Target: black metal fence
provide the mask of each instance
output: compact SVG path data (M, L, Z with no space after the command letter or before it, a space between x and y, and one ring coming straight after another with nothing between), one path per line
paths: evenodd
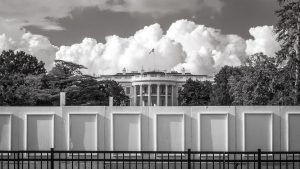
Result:
M101 169L172 169L300 169L300 152L263 152L259 150L254 152L201 152L188 150L188 151L129 151L59 151L52 149L49 151L0 151L0 168L3 169L52 169Z

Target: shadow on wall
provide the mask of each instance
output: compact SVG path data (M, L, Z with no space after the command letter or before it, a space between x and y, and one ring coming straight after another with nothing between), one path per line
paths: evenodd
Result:
M9 144L10 140L9 136L10 130L10 115L1 115L0 118L0 150L10 150L10 142Z
M226 151L227 143L227 122L226 124L227 119L227 115L223 114L218 115L216 114L214 115L201 115L200 128L200 132L201 136L200 143L201 143L200 148L201 151L210 151L215 150Z
M70 150L96 150L96 146L97 144L95 142L96 138L94 137L98 136L95 134L96 130L96 115L79 115L74 114L70 115Z
M130 151L139 150L140 148L140 122L141 124L140 119L141 118L139 114L114 114L113 117L114 122L113 125L113 131L114 136L113 143L113 150L120 151Z
M182 151L184 150L184 146L182 140L184 136L183 127L183 119L184 121L183 115L160 115L158 116L157 117L157 150L168 151Z
M27 126L28 130L27 135L27 150L48 150L52 148L53 138L52 134L53 130L53 115L28 115L27 118ZM47 133L46 135L43 133Z

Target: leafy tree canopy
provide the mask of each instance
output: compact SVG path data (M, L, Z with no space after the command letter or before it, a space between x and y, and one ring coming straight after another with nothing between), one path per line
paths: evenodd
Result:
M211 98L211 104L214 105L231 105L234 99L230 93L229 94L230 87L229 83L229 79L241 74L241 69L242 68L238 67L225 66L221 68L219 72L215 75Z
M16 74L29 75L37 75L46 73L46 69L44 68L44 64L42 61L38 61L34 56L24 53L26 52L21 51L15 52L11 50L7 51L3 51L0 55L0 77Z
M61 60L55 60L55 66L44 79L45 84L46 88L49 88L56 92L55 94L57 99L54 101L54 105L59 103L59 92L66 92L66 105L100 105L105 106L109 105L109 96L114 97L114 105L121 105L121 103L126 103L128 106L129 99L126 95L122 87L117 82L113 81L98 81L95 77L88 75L83 74L80 69L86 69L84 66L74 63Z
M294 101L293 105L299 104L300 98L299 76L300 68L300 0L278 0L281 6L281 8L275 12L279 19L275 27L275 31L278 35L277 39L281 45L281 50L277 53L276 57L279 63L288 65L287 70L293 72L292 76L289 80L293 80L293 85L289 86L291 91L293 91L289 93L292 95Z
M237 76L232 77L229 81L230 87L230 93L234 99L233 102L234 105L261 105L274 104L273 99L276 92L277 81L276 80L278 73L274 58L271 58L260 53L250 56L245 66L241 67L241 74Z
M193 106L208 105L210 101L210 95L212 91L212 83L208 81L197 81L199 80L193 81L192 79L188 79L184 85L183 84L183 89L179 91L178 101L179 105L186 106Z
M40 61L40 62L33 56L21 51L15 52L10 50L8 51L3 51L0 55L0 105L35 105L39 99L39 95L42 93L40 80L44 75L46 73L46 69L44 67L44 63Z

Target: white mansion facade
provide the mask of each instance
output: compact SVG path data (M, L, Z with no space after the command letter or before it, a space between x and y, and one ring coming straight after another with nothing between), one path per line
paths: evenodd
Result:
M190 77L193 80L206 81L204 80L212 81L214 77L206 75L194 75L190 73L185 73L184 69L179 73L175 71L168 72L154 71L146 72L142 69L140 72L136 71L130 72L126 72L125 67L122 72L114 75L102 75L98 77L98 80L113 80L118 82L124 89L125 93L130 99L130 106L178 106L178 91L185 83Z

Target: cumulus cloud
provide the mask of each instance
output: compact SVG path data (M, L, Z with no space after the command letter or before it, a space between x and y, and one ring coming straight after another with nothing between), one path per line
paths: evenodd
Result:
M170 70L176 65L184 60L184 53L180 44L163 36L161 26L155 23L154 25L146 26L143 30L137 31L135 35L127 38L122 38L115 35L106 37L106 44L99 43L94 39L86 38L79 44L75 44L71 46L62 46L56 54L56 58L70 61L82 64L89 68L86 73L107 74L119 72L125 67L129 70L140 70L142 67L146 70L158 69L161 70ZM151 53L150 52L153 48L155 52Z
M16 29L15 26L5 24L0 20L0 51L11 49L16 51L22 50L37 57L40 60L44 61L48 70L53 66L54 59L60 59L77 63L85 66L89 69L83 70L89 74L113 74L121 71L124 67L130 71L141 70L143 67L146 71L157 70L174 70L179 71L183 68L192 73L197 74L212 74L218 71L222 66L226 65L237 66L243 63L247 55L253 54L257 52L263 52L270 56L274 56L274 52L278 50L279 45L275 40L275 36L272 31L272 27L265 26L263 27L250 28L250 34L255 38L246 40L237 35L224 34L219 30L202 25L198 25L191 21L185 20L179 20L173 23L165 33L159 24L155 24L145 27L129 37L120 37L116 35L107 36L105 42L99 42L92 38L85 38L79 43L68 46L63 46L57 47L51 44L47 37L40 35L33 34L22 29Z
M246 41L247 46L246 51L247 54L250 55L260 52L265 53L263 54L267 55L271 57L274 57L276 52L280 49L280 45L276 40L276 35L275 35L273 30L273 26L256 26L258 27L250 28L249 32L251 36L253 36L254 39L250 39Z
M29 25L37 26L43 29L58 30L64 29L57 23L57 19L60 18L66 17L71 15L70 12L75 9L83 9L89 7L98 7L99 10L109 10L119 12L129 12L148 13L154 15L162 15L170 13L175 13L183 10L190 11L194 11L203 9L207 8L214 12L212 13L220 12L224 4L221 0L184 0L186 1L178 0L37 0L10 0L6 1L0 1L0 17L7 20L5 21L10 24L15 24L21 27Z
M179 20L172 24L167 32L166 36L182 45L184 52L188 55L185 59L185 63L180 64L174 68L178 70L182 67L189 70L193 73L211 74L217 71L221 67L225 65L229 65L234 66L240 65L243 61L245 57L245 49L246 47L244 39L236 35L224 35L220 30L212 28L206 27L203 25L197 25L193 22L185 20Z
M37 57L38 60L45 62L45 66L48 71L53 65L53 62L55 57L55 53L56 53L58 49L59 48L51 44L47 37L40 35L36 35L29 32L27 32L23 29L19 29L10 25L7 25L0 21L0 51L5 50L14 50L16 51L21 50L26 52L27 53Z
M231 65L236 66L241 64L244 58L246 45L244 40L240 37L236 35L223 35L220 30L206 27L203 25L197 25L193 22L185 20L179 20L171 25L165 35L159 24L155 24L145 27L141 30L137 31L133 36L127 38L123 38L115 35L106 37L106 43L99 43L95 40L90 38L85 38L81 43L70 46L61 46L56 55L56 59L62 59L82 64L89 67L86 73L107 74L119 72L125 67L130 70L139 70L143 67L146 71L155 69L164 70L175 70L180 71L183 67L190 72L197 74L212 74L225 65ZM153 48L155 52L150 52Z

